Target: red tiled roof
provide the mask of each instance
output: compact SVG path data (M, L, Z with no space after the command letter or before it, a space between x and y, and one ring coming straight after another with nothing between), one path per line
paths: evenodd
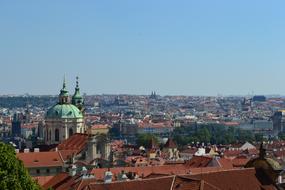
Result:
M63 161L59 153L60 152L31 152L27 153L17 153L17 155L18 159L22 160L24 164L24 166L28 168L39 167L54 167L63 166Z
M177 146L175 142L174 142L172 138L169 138L165 145L164 144L164 148L177 148Z
M248 163L250 159L248 158L236 158L232 160L232 165L235 167L243 167Z
M43 186L44 189L49 189L47 188L52 187L54 189L58 189L62 184L66 183L66 182L71 180L71 177L67 174L69 173L61 173L55 176L46 183Z
M241 124L238 122L222 122L223 125L230 126L238 126Z
M190 169L186 167L182 164L178 164L174 165L167 165L157 166L137 167L125 167L111 168L110 170L113 174L114 177L123 171L126 173L131 172L136 173L140 176L142 177L147 176L153 173L162 174L170 174L168 175L175 174L185 174L190 173ZM97 179L104 179L104 176L105 172L109 169L105 168L94 168L90 173L95 175Z
M143 121L145 122L139 122L138 125L139 128L172 128L172 124L171 121L167 121L158 123L147 122Z
M58 150L74 150L77 152L75 153L80 153L86 146L88 139L88 135L86 134L82 134L76 133L69 138L65 140L57 146Z
M70 159L71 158L73 158L71 157L77 153L77 150L59 150L60 155L61 155L63 160L66 161Z
M211 157L201 156L193 156L191 160L187 161L186 161L185 165L188 167L192 168L203 167L207 167L212 160L212 158Z
M25 124L21 125L21 128L30 129L37 128L37 123L28 123L30 124Z
M88 185L86 189L91 190L134 190L132 189L141 190L146 190L144 189L151 190L219 190L219 189L210 184L209 184L203 180L199 180L188 178L181 176L166 176L168 177L150 178L152 179L136 180L132 181L118 182L107 184L100 184L92 183Z
M37 177L31 177L41 186L43 186L55 176L35 176Z
M92 126L91 125L91 129L105 129L109 128L109 125L105 124L106 125L102 124L96 124Z
M200 175L187 175L181 176L173 175L164 177L160 175L154 178L127 181L119 182L113 182L108 184L100 183L95 178L91 179L83 179L78 176L72 177L67 176L57 177L57 179L62 178L61 183L59 179L52 187L56 190L66 189L83 190L134 190L132 189L139 190L206 190L258 190L262 189L267 190L275 190L275 187L264 174L252 168L247 169L243 169L222 171L199 174ZM45 185L46 188L50 186Z
M245 169L231 170L219 172L205 173L197 175L190 176L191 179L203 180L210 184L211 184L222 190L229 190L227 189L236 190L255 190L266 189L270 190L277 189L271 183L264 173L257 172L254 168L248 168L250 169ZM267 184L268 185L263 185L263 184Z
M233 169L233 165L231 160L229 159L223 158L219 158L221 159L217 159L217 160L222 168L229 169Z
M85 189L92 190L169 190L173 182L173 177L163 177L159 178L149 179L141 180L137 180L125 182L119 182L107 184L97 184L93 183L89 184L87 188Z
M235 157L241 154L242 152L242 150L227 150L223 152L223 155L226 157Z

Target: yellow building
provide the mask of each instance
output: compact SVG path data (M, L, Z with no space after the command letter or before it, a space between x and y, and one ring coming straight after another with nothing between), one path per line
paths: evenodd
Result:
M88 129L88 133L92 135L101 134L107 134L109 132L110 126L106 124L96 124L92 126Z

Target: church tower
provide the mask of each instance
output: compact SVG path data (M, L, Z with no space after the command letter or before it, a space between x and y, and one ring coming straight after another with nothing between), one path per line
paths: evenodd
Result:
M77 75L76 79L76 83L75 92L73 96L72 97L72 104L76 106L80 111L84 111L83 110L84 101L83 98L80 93L79 83L78 79L79 81L79 77Z
M69 98L68 90L66 88L66 83L65 78L64 76L63 86L61 90L60 89L59 100L59 104L66 104L70 101L68 100Z
M84 117L82 112L75 105L71 104L68 91L66 87L66 83L64 78L62 90L61 88L58 98L58 103L53 106L49 108L45 116L45 124L43 132L45 143L49 145L52 144L58 144L67 139L75 133L85 133ZM81 100L80 97L78 83L77 84L77 92L75 98L79 93L79 100Z

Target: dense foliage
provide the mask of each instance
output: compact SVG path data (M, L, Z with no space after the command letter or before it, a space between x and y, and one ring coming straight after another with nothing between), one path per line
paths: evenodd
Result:
M11 146L0 142L0 189L11 190L36 190L40 189L40 188L37 183L35 183L29 175L22 162L16 158L16 154L14 148Z
M281 132L278 134L278 138L282 140L285 140L285 132Z
M139 134L137 138L137 140L136 144L140 146L144 146L146 148L151 148L152 144L153 141L156 145L158 143L158 139L155 135L149 134Z
M190 144L193 142L201 142L215 144L229 144L239 142L244 143L242 142L251 141L262 141L264 137L260 134L256 134L254 135L252 131L240 129L240 128L229 127L217 124L208 124L206 125L200 125L196 126L195 130L193 130L193 127L187 127L187 126L176 128L173 133L174 140L180 145L182 146L183 145Z

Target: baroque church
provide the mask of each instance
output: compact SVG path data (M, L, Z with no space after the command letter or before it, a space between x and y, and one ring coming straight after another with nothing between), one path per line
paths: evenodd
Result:
M76 133L85 133L86 129L84 123L84 118L83 109L84 102L83 98L80 94L80 90L79 86L78 77L76 77L76 85L74 94L70 100L69 92L66 87L66 83L65 79L64 79L62 88L59 95L58 99L58 103L50 108L47 112L45 118L44 136L45 144L49 145L54 144L58 144L67 139L71 136Z

